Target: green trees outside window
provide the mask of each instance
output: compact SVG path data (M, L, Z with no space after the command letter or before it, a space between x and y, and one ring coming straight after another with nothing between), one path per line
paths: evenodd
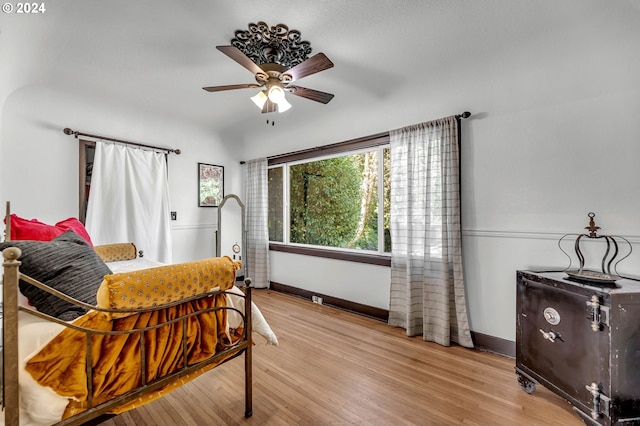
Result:
M271 241L327 247L380 252L390 252L389 219L389 170L390 156L388 147L380 147L373 150L300 163L287 164L269 169L269 236ZM284 224L288 224L288 240L285 241ZM288 193L288 210L285 202Z

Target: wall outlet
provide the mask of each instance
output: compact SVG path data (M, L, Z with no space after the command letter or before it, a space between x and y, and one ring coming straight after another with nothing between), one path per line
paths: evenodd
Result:
M171 211L170 214L170 218L172 221L176 221L177 219L177 212L175 211Z

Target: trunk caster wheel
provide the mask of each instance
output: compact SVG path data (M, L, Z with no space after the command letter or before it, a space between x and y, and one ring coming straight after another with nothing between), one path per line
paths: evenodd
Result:
M521 374L517 373L517 379L519 384L523 391L524 391L528 394L532 394L535 390L536 387L536 383Z

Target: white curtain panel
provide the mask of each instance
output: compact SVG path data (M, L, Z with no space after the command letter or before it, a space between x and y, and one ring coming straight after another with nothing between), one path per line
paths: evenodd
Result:
M447 346L454 342L466 347L473 347L468 320L462 262L460 213L458 121L454 116L390 131L391 169L391 231L392 245L390 305L389 324L405 328L408 336L422 335L425 340Z
M246 162L246 171L245 178L247 247L248 277L252 279L255 288L269 288L269 246L268 223L268 178L267 169L268 163L266 158L260 158Z
M87 208L86 227L95 245L126 242L133 242L139 250L143 250L145 258L164 263L172 263L172 242L170 220L170 210L167 168L165 154L121 145L97 142L96 147L89 199Z

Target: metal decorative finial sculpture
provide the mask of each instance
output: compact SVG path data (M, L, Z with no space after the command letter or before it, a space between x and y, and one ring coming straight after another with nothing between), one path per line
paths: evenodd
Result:
M595 213L591 212L587 214L590 219L589 222L589 226L585 227L585 229L589 230L589 237L592 238L597 238L597 232L600 228L601 227L595 225L594 216L595 218Z
M560 238L558 245L561 250L569 259L569 265L565 271L570 278L575 280L589 283L610 284L621 278L617 270L617 265L631 254L632 247L629 241L624 237L612 235L598 235L597 233L601 228L595 224L595 212L588 213L589 221L588 226L584 228L590 233L586 234L567 234ZM585 269L585 256L580 247L581 240L585 237L589 239L596 240L600 239L605 241L606 245L605 252L601 261L601 271L594 271ZM575 270L571 270L571 257L561 246L562 241L569 236L576 236L574 247L575 253L579 263L579 269ZM621 254L620 245L623 241L628 248L628 253L619 258Z
M290 30L285 24L279 24L274 26L270 26L261 21L257 23L250 23L247 30L235 30L235 37L231 40L231 44L240 50L255 63L259 65L270 63L276 63L290 69L306 60L312 51L310 42L302 40L300 31L294 29Z

